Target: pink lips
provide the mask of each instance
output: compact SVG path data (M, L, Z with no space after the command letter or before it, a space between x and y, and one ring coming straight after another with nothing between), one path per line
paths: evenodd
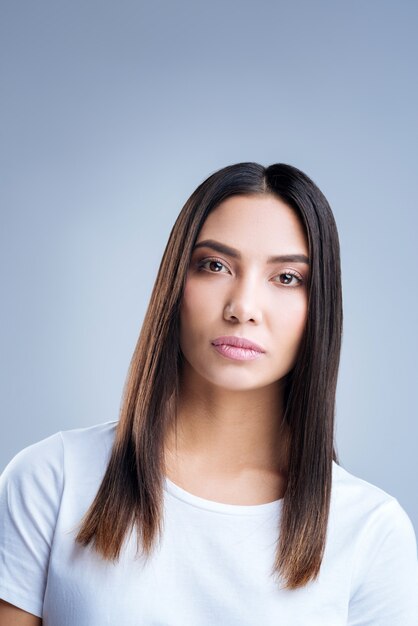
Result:
M255 343L244 338L235 336L221 336L211 342L215 349L223 356L235 360L252 360L260 357L265 351L262 347Z

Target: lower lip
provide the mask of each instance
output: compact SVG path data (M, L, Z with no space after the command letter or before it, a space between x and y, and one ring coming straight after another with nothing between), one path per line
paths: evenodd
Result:
M232 346L227 344L222 344L216 345L212 344L216 351L225 357L233 360L244 361L253 360L261 357L263 353L252 349L242 348L236 346Z

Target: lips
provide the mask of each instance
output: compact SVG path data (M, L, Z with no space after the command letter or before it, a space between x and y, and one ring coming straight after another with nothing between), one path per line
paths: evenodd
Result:
M245 338L234 336L221 336L211 342L215 350L224 358L230 361L241 362L259 360L265 351L261 346Z
M221 336L210 342L215 346L227 345L243 349L248 350L254 351L259 353L263 353L265 352L264 348L254 342L251 341L242 337L232 336Z

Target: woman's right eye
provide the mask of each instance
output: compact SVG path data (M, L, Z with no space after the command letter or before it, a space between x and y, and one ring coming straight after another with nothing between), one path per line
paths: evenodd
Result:
M222 268L224 268L228 273L228 269L226 267L220 260L216 259L204 259L198 263L198 268L201 269L207 270L213 273L222 273Z

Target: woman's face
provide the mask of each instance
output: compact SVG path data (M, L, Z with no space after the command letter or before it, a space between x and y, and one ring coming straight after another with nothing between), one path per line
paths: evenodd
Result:
M254 389L269 385L285 376L294 365L307 318L308 245L304 231L295 212L274 195L250 195L229 197L209 214L199 234L192 254L180 310L180 346L185 359L185 372L189 368L206 382L225 389L237 390ZM230 346L237 338L256 343L262 351Z

